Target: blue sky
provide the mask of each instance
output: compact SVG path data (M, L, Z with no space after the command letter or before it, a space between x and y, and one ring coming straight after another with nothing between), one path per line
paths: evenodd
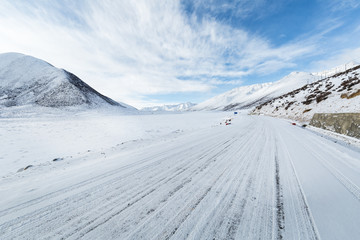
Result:
M240 86L277 80L293 71L319 71L334 67L360 57L360 2L356 0L242 0L235 1L225 0L157 0L115 1L108 0L80 1L61 0L47 1L3 0L0 4L0 52L19 52L43 59L58 67L71 71L102 93L114 99L139 107L169 103L177 103L189 101L200 102L231 89Z

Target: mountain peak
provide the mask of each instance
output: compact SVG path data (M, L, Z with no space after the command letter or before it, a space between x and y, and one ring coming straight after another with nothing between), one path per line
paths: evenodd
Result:
M27 105L36 105L48 107L58 107L79 106L90 107L113 106L118 106L124 108L128 107L121 104L101 94L92 88L75 75L63 69L59 69L48 63L40 59L19 53L5 53L0 55L0 105L7 107Z

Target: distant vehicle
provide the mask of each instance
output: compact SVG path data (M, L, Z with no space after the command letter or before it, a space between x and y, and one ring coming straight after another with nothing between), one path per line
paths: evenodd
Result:
M231 123L231 118L227 118L226 120L225 118L225 125L230 125Z
M292 125L296 125L296 123L292 123Z
M234 112L234 115L238 114L238 112Z

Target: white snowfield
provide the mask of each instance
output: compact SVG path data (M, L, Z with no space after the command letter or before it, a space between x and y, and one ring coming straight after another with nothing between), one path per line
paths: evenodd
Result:
M190 129L174 134L112 147L101 152L93 151L45 165L37 165L25 171L4 176L0 179L0 239L358 239L360 233L360 150L335 143L307 129L292 125L285 121L268 117L240 115L233 118L231 126L220 125L220 113L208 113L207 117L217 124L194 122L194 126L202 126L198 130ZM178 125L190 116L200 116L193 113L174 115L173 126Z

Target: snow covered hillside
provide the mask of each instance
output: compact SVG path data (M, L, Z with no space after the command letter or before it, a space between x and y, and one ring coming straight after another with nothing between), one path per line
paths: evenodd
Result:
M92 107L115 106L126 109L131 107L125 104L119 103L99 93L73 74L62 69L59 69L44 61L33 57L17 53L0 54L0 107L9 107L29 105L36 106L50 107L54 108L76 106Z
M166 105L150 107L146 107L141 109L141 111L162 112L163 111L173 112L184 111L190 110L189 109L192 107L196 105L196 104L189 102L185 102L187 103L183 103L171 105Z
M192 110L234 110L245 109L254 107L271 99L279 96L286 93L298 88L304 85L315 81L319 79L319 77L311 73L301 72L292 72L292 73L278 81L274 82L250 85L237 88L231 90L220 95L216 96L193 107Z
M308 84L300 88L271 100L255 108L253 112L255 114L264 114L277 117L283 117L306 122L310 121L314 113L335 113L360 112L360 65L359 65L346 71L340 72L326 78L310 84Z

